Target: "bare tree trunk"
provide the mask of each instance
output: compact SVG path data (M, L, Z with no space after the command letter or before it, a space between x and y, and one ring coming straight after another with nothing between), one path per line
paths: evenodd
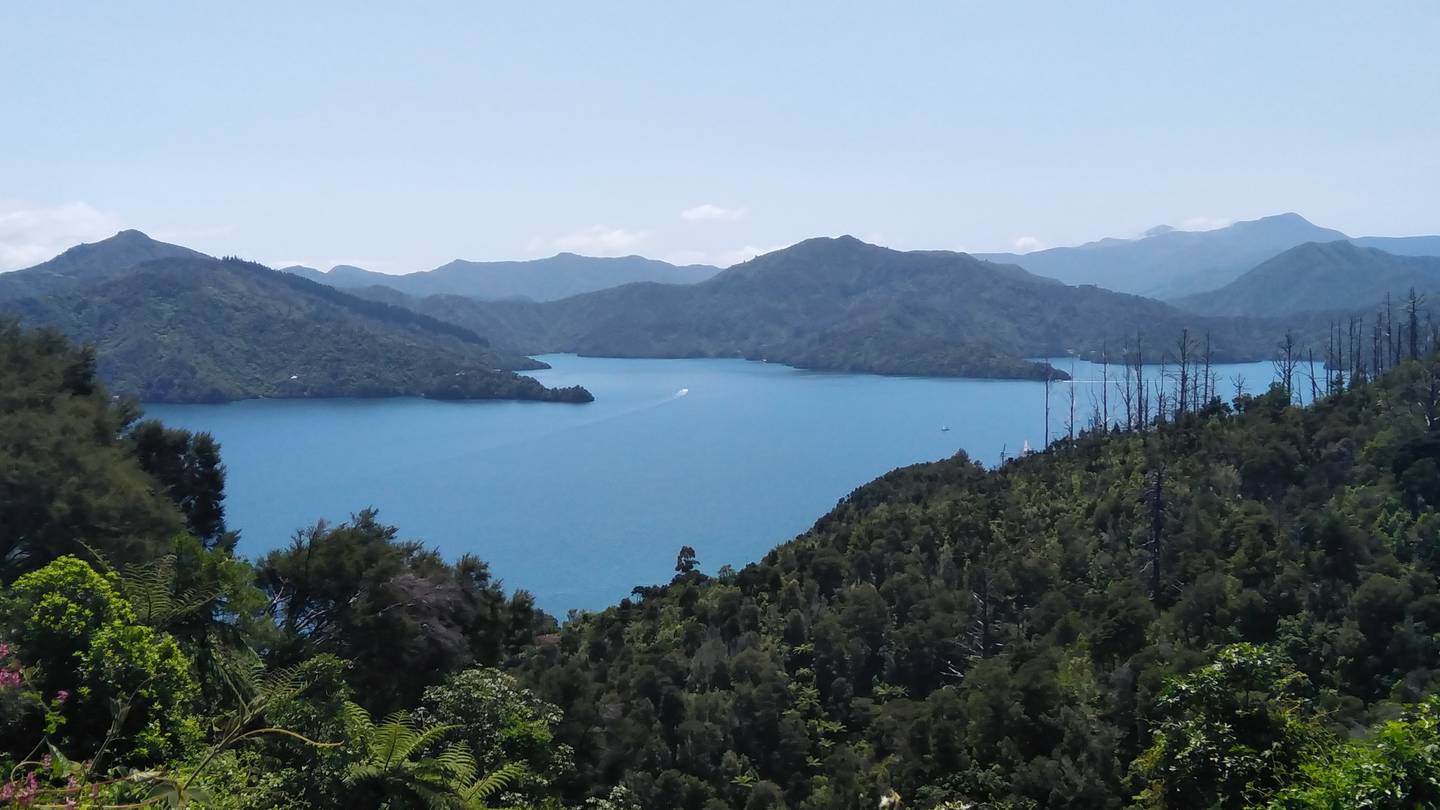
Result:
M1432 360L1428 364L1428 375L1427 398L1425 410L1428 431L1440 429L1440 363Z
M1147 392L1144 380L1142 339L1140 334L1137 330L1135 360L1134 364L1136 380L1138 420L1135 427L1143 433L1149 420L1149 409Z
M1178 403L1176 413L1177 418L1186 412L1187 404L1188 385L1189 381L1188 377L1189 343L1188 329L1182 329L1182 334L1177 346L1180 368L1179 372L1177 398Z
M1102 342L1102 377L1101 402L1103 426L1107 433L1109 430L1108 393L1109 388L1108 367L1108 342Z
M1048 447L1050 438L1050 401L1052 381L1052 377L1050 367L1047 360L1047 369L1044 384L1044 395L1045 399L1044 410L1044 440L1041 448Z
M1164 536L1164 466L1163 462L1154 469L1148 498L1151 508L1151 528L1148 546L1150 552L1151 594L1152 600L1158 600L1161 591Z
M1417 297L1414 287L1410 287L1407 310L1409 329L1409 357L1412 361L1419 359L1419 345L1418 340L1419 330L1419 309L1422 303L1421 297Z
M1159 373L1156 384L1156 403L1155 420L1157 424L1164 422L1167 417L1167 395L1165 385L1167 370L1166 355L1162 352L1161 356Z
M1372 328L1371 340L1372 346L1373 375L1378 378L1385 370L1384 363L1383 340L1384 329L1383 324L1384 312L1377 312L1376 322Z
M1075 435L1075 378L1076 370L1074 357L1072 357L1069 386L1069 414L1067 428L1069 440L1073 442Z
M1310 384L1312 397L1310 401L1314 403L1320 398L1318 385L1315 373L1315 363L1313 355L1313 349L1310 349L1308 356L1309 362L1308 373Z
M1287 397L1287 402L1293 401L1293 378L1297 363L1295 355L1295 341L1292 333L1286 332L1284 338L1278 346L1277 358L1274 362L1277 377L1283 390Z
M1396 342L1394 332L1393 307L1390 293L1387 292L1386 299L1386 321L1385 336L1387 343L1387 363L1391 368L1395 364L1395 360L1398 356L1396 353Z
M1122 364L1124 371L1122 380L1117 382L1124 411L1126 431L1135 429L1134 414L1135 395L1134 393L1132 369L1129 360L1128 352L1122 352Z

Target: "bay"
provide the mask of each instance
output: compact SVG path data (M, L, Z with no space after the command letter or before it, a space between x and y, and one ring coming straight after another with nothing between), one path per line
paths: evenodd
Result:
M468 552L488 561L507 587L532 591L541 607L563 618L568 609L600 609L629 594L633 586L668 581L680 546L694 546L704 569L743 565L804 530L854 488L896 467L948 457L962 449L987 466L1045 440L1045 386L1033 381L915 378L808 372L774 364L736 360L640 360L543 356L554 368L533 375L549 386L583 384L597 396L594 403L442 402L417 399L359 400L252 400L220 405L150 405L146 414L178 427L211 432L220 442L227 469L228 524L241 532L240 552L253 557L287 543L295 531L322 518L334 523L371 506L405 538L421 540L451 558ZM1075 363L1076 420L1085 421L1100 398L1100 367ZM1269 362L1215 368L1227 399L1236 373L1244 376L1251 391L1263 388L1274 375ZM1063 435L1069 415L1070 384L1054 383L1050 393L1050 435ZM1111 390L1112 417L1121 406Z

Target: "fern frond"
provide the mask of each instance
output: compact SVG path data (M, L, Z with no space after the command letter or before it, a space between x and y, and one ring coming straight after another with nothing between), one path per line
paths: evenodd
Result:
M346 701L340 711L346 725L357 730L362 734L367 734L376 726L369 712L359 705L351 701Z
M469 803L480 803L495 795L519 779L527 771L524 764L510 761L489 774L477 780L466 788L462 794L463 798Z
M436 756L435 761L448 775L454 781L467 784L475 779L477 766L473 756L466 746L458 744L453 744Z
M415 732L413 739L409 740L409 745L401 759L408 759L411 754L417 751L422 751L445 736L461 727L454 724L434 725L418 730L413 724L409 727Z

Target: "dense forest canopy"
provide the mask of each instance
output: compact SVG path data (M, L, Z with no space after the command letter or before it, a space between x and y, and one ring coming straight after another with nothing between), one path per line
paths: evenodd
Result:
M301 527L290 544L252 562L237 558L224 507L224 468L213 439L148 422L96 381L94 352L11 324L0 328L0 798L4 806L431 807L584 807L603 810L1033 807L1304 808L1432 806L1440 797L1440 515L1440 360L1402 351L1382 376L1331 377L1318 404L1298 409L1283 385L1224 404L1204 385L1154 404L1126 429L1093 429L990 470L963 456L898 470L854 492L805 534L743 569L704 574L692 548L681 548L673 580L559 627L523 593L507 593L481 559L445 560L363 510L342 524Z

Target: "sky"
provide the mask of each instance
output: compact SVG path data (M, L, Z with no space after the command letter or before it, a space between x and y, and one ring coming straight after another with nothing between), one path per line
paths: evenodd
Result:
M845 234L904 249L1023 250L1139 233L1161 222L1196 229L1292 210L1355 236L1440 233L1440 10L1435 0L1383 2L1028 2L782 2L306 3L53 2L13 0L0 5L0 271L26 266L128 226L214 254L234 254L271 264L354 264L385 272L421 271L449 261L539 257L561 251L727 264L813 236Z

